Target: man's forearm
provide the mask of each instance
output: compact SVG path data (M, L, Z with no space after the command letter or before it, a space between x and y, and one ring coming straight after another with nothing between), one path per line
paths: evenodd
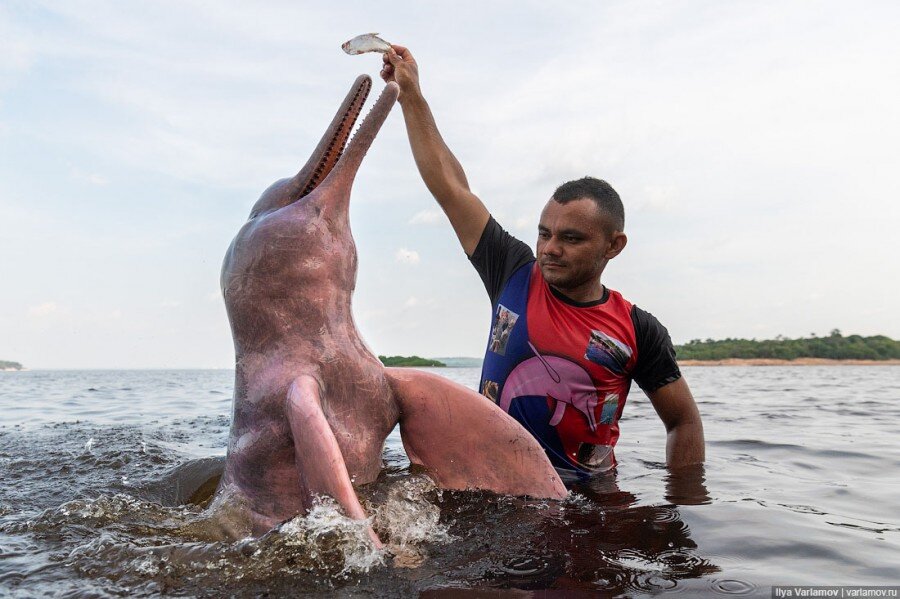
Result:
M434 118L424 98L416 89L416 93L406 93L400 98L410 143L417 167L424 182L447 216L466 254L471 256L476 248L489 217L486 207L470 190L466 176L459 162L448 148L437 128Z
M703 463L705 459L705 443L702 422L698 419L679 424L668 431L666 449L666 463L668 468L676 468L693 464Z
M445 203L452 201L456 192L469 189L467 179L463 169L442 138L430 109L421 93L404 97L401 104L412 152L419 172L428 189L446 210Z

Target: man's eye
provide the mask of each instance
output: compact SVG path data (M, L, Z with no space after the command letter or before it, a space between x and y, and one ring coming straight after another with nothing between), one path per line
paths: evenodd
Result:
M546 239L550 237L550 235L548 232L544 231L539 231L539 238L544 239Z
M576 243L581 240L580 239L580 238L572 236L565 236L564 239L567 243Z

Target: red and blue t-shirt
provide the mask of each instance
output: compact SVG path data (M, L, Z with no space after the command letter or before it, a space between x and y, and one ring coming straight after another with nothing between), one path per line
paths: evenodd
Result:
M619 435L618 423L633 379L648 393L681 377L668 333L655 317L628 302L619 293L605 288L602 299L587 303L574 302L546 284L529 246L505 232L491 217L471 258L491 298L493 314L479 390L520 422L541 443L552 463L560 470L582 475L608 471L616 465L613 449Z

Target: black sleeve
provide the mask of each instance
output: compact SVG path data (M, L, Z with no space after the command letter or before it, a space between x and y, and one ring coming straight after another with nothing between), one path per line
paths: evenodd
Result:
M469 259L481 277L492 303L495 304L509 277L519 268L525 264L534 260L534 254L529 246L506 232L491 216L473 253Z
M675 352L667 329L651 314L633 305L631 312L632 321L634 325L638 354L638 361L632 374L633 380L648 394L667 384L676 381L682 376L676 360Z

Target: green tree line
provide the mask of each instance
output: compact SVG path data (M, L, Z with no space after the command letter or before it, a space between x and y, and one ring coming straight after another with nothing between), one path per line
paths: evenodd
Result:
M679 359L686 360L760 359L782 359L789 360L801 358L880 360L900 359L900 342L882 335L866 337L857 335L843 336L839 329L834 329L828 337L818 337L814 334L808 338L791 339L779 336L771 340L742 339L704 340L695 339L683 345L676 346L676 352Z
M422 358L418 356L386 356L378 355L380 361L386 366L415 367L445 367L446 365L440 361Z
M0 370L13 369L20 370L24 367L20 363L11 361L6 361L0 360Z

